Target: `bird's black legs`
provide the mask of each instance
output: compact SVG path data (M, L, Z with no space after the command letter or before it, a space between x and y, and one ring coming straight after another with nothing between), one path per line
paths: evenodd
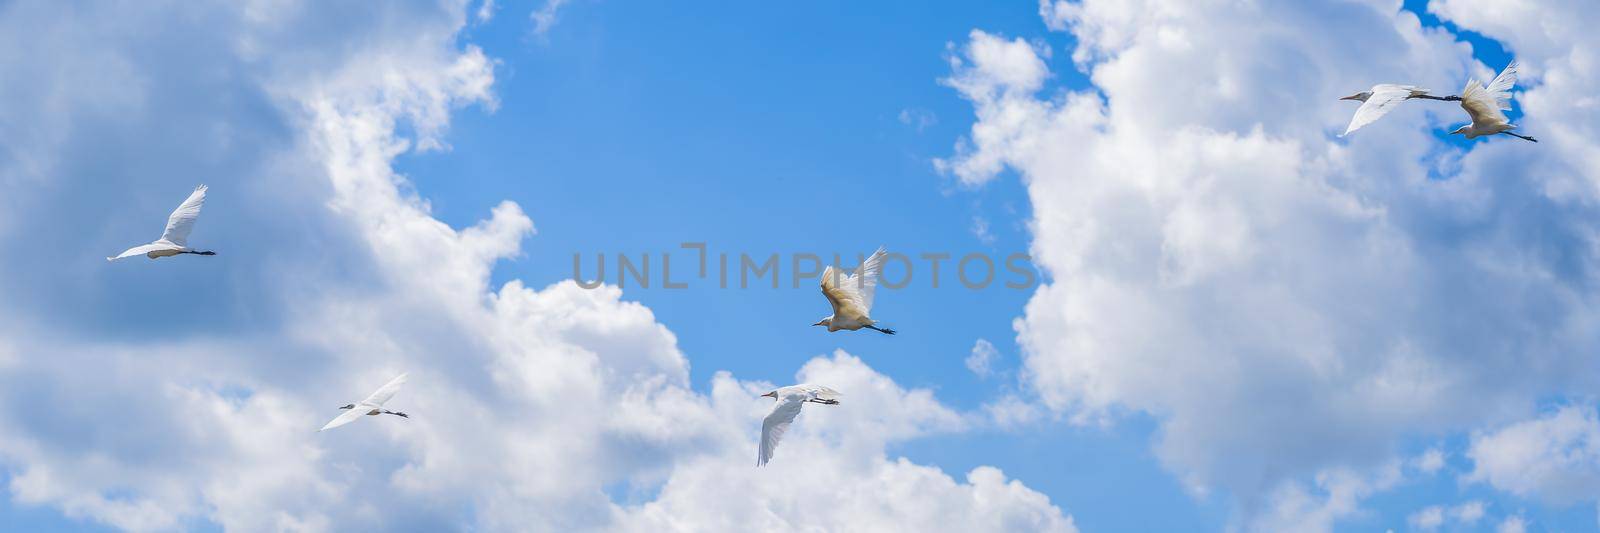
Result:
M886 334L890 335L894 335L898 332L892 329L882 329L872 325L867 325L864 327Z
M178 253L185 254L191 254L207 256L213 256L217 254L213 251L185 251Z
M1446 96L1442 97L1430 95L1416 95L1408 98L1425 99L1444 101L1460 101L1463 99L1459 96Z
M385 410L381 413L395 415L406 418L410 418L408 415L402 412L397 412Z
M841 403L837 400L829 399L808 399L807 402L811 402L823 404L828 405L835 405Z
M1538 142L1535 138L1514 133L1508 131L1500 132L1501 133L1522 139L1528 141L1537 143Z

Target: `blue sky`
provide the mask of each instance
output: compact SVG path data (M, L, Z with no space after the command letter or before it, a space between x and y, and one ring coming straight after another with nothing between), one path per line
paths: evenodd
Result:
M500 265L495 279L519 278L536 285L571 278L571 255L581 253L590 272L597 253L651 254L659 277L659 252L674 251L675 269L694 269L695 251L676 249L681 242L706 242L711 252L781 253L862 254L882 245L906 251L1004 255L1026 251L1027 198L1015 181L975 191L935 172L932 159L944 156L969 122L971 109L938 82L949 74L945 45L961 38L978 21L1047 39L1033 6L925 5L909 2L874 5L861 18L837 19L845 5L759 6L734 3L613 9L583 2L561 12L561 21L542 38L530 37L522 21L505 16L469 34L509 72L495 113L465 112L451 130L452 151L401 158L398 169L415 180L441 220L463 227L500 199L512 199L534 214L539 233L525 247L527 258ZM1028 292L1002 289L967 290L947 273L937 291L923 278L912 288L884 292L879 313L902 333L894 338L799 329L828 313L811 282L792 290L786 269L781 289L719 290L704 281L685 290L643 289L628 294L655 311L693 357L691 374L700 389L717 369L782 382L807 358L845 347L906 385L935 388L946 403L971 409L1010 387L1018 356L1011 325ZM1220 510L1196 506L1139 449L1148 428L1063 429L1041 433L969 435L907 443L894 452L959 471L989 463L1077 497L1106 502L1106 527L1180 529L1222 517ZM981 337L1001 348L997 377L982 380L963 366L971 345ZM1117 511L1114 501L1148 500L1154 487L1175 512L1144 516ZM851 223L871 230L858 233L818 216L830 203L851 205ZM1124 482L1076 487L1064 480L1094 470ZM994 242L984 243L971 232L975 215L989 220ZM921 128L899 120L901 111L929 113L935 122ZM882 19L911 13L915 18L885 29ZM1082 84L1081 76L1063 77L1061 85Z
M16 246L44 213L74 220L42 235L44 262L7 261L0 333L0 436L0 524L35 531L290 529L720 529L710 516L795 528L884 523L975 529L1118 531L1595 529L1600 463L1593 348L1593 171L1584 169L1586 109L1571 96L1595 88L1568 63L1593 51L1593 40L1544 36L1549 11L1592 21L1594 6L1571 4L1483 19L1473 0L1275 5L1240 12L1111 2L642 3L497 1L484 21L477 1L383 7L299 5L266 15L216 7L170 14L0 6L15 41L46 40L44 20L81 17L84 43L46 41L63 59L0 58L4 92L0 185L13 189L0 239ZM966 290L947 261L937 290L919 258L911 288L880 291L872 314L901 333L829 332L808 326L829 312L811 279L789 287L791 254L864 254L881 245L902 253L1035 253L1045 288ZM1410 82L1455 94L1463 77L1501 68L1515 53L1527 66L1513 119L1545 143L1446 136L1461 119L1451 104L1408 106L1347 140L1334 137L1355 106L1334 99L1374 82ZM764 405L739 395L769 384L833 378L854 401L849 416L807 411L772 470L745 469ZM214 188L193 240L217 244L221 256L98 264L106 248L140 241L198 178ZM306 437L328 409L402 369L416 382L399 397L420 419ZM685 289L627 287L590 293L561 284L603 252L614 283L616 256L670 255ZM696 256L683 243L703 241L714 254L780 255L780 288L719 289L691 276ZM808 474L875 496L882 516L783 493L771 478ZM87 387L83 401L132 406L125 425L95 427L88 408L49 417L39 405ZM964 362L980 338L998 348L989 376ZM981 497L983 468L998 468L1017 491ZM359 505L358 493L410 504L393 517ZM555 22L539 33L528 14L548 6ZM907 486L939 509L891 496ZM1482 504L1483 518L1449 518L1467 504ZM1366 61L1359 55L1385 45L1405 52ZM394 150L429 138L447 149ZM161 20L200 32L177 40ZM1023 414L1011 423L993 413L1008 404ZM256 464L235 474L215 464Z
M451 152L403 156L396 168L414 180L438 218L461 228L502 199L515 200L532 215L539 233L524 246L526 258L500 264L494 278L540 285L571 278L571 256L581 252L586 272L593 272L595 254L606 252L615 283L615 253L651 254L657 277L661 252L673 251L675 280L695 268L696 251L676 249L681 242L706 242L711 253L783 254L781 289L717 290L714 278L680 290L632 290L626 294L652 309L690 355L695 388L706 388L712 371L784 382L805 359L843 347L904 385L932 388L946 404L970 410L1015 387L1018 353L1011 324L1030 293L993 286L980 292L960 287L947 260L940 289L931 289L926 262L918 258L915 285L881 293L875 313L901 332L894 337L801 329L829 313L812 282L792 290L787 269L790 253L864 254L881 245L908 253L984 253L998 258L1027 250L1028 199L1014 178L975 190L937 172L932 160L946 156L971 123L972 108L939 82L950 75L947 47L975 27L1046 42L1059 50L1071 41L1046 29L1033 5L889 2L867 6L841 2L793 6L716 2L692 6L642 5L625 8L582 2L561 9L559 22L544 37L530 37L525 21L504 15L466 35L503 63L498 110L464 112L451 128ZM1144 449L1152 426L1136 418L1116 427L987 432L908 442L890 451L955 472L990 463L1062 501L1082 502L1073 517L1088 530L1212 530L1225 520L1226 506L1187 498ZM998 376L979 378L963 365L973 343L981 337L999 347ZM1088 82L1060 52L1051 86L1077 88ZM972 231L974 216L988 220L994 242L983 242ZM903 111L928 114L933 123L920 128L898 118ZM1132 513L1128 504L1159 500L1163 513ZM847 221L827 218L829 205L848 205Z

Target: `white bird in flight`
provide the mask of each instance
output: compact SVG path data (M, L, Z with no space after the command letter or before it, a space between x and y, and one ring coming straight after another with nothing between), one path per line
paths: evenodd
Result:
M1458 101L1463 98L1456 96L1432 96L1427 89L1408 85L1380 84L1372 87L1372 89L1341 98L1341 100L1352 100L1364 102L1358 109L1341 137L1345 136L1381 118L1401 102L1410 99L1425 99L1445 101Z
M895 330L875 327L875 322L869 315L877 283L886 254L881 246L858 267L853 275L844 275L842 271L830 265L822 272L821 289L833 309L833 314L818 321L812 326L826 326L829 332L866 328L894 336Z
M182 254L215 255L214 251L194 251L187 247L187 239L192 230L204 202L207 189L206 185L201 185L170 215L165 230L160 239L148 244L131 248L114 257L106 258L110 261L143 254L152 259Z
M385 410L382 405L392 398L402 385L406 383L408 374L402 373L378 389L366 398L358 403L344 405L340 409L348 410L329 422L318 431L322 431L334 428L350 423L363 415L376 416L382 414L389 414L409 418L405 413Z
M1511 90L1517 81L1518 62L1513 59L1486 88L1476 79L1469 80L1463 91L1460 105L1468 114L1472 122L1455 130L1450 134L1465 134L1467 139L1474 139L1481 136L1503 134L1534 142L1539 142L1532 137L1510 132L1517 127L1510 123L1503 111L1510 110Z
M799 384L778 388L761 396L776 398L776 404L772 412L764 419L759 447L757 467L763 466L770 460L779 441L800 412L803 404L809 402L830 405L837 405L842 394L828 387L809 384Z

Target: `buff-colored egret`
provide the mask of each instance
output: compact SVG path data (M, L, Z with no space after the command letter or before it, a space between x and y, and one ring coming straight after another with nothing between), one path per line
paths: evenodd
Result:
M1504 134L1532 142L1539 142L1532 137L1510 132L1517 127L1510 123L1504 111L1510 110L1511 91L1517 80L1519 64L1514 59L1486 88L1476 79L1469 80L1463 91L1460 105L1468 114L1472 122L1451 132L1453 134L1464 134L1468 140L1487 135Z
M858 267L853 275L846 275L839 269L829 265L822 273L821 290L833 309L833 314L817 322L812 326L826 326L828 331L870 329L891 335L896 334L894 330L875 326L876 322L869 315L877 283L886 254L881 247Z

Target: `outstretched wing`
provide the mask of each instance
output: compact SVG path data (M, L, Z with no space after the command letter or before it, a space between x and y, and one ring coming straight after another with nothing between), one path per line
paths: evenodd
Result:
M826 386L812 385L807 384L807 391L814 398L822 400L828 400L837 401L841 399L843 395L839 392Z
M792 395L780 397L772 412L764 419L763 423L758 455L758 466L765 465L771 458L779 442L799 413L804 402L799 396Z
M374 392L360 403L373 406L381 406L395 395L402 385L406 383L408 377L408 373L402 373Z
M850 280L859 294L864 311L869 311L873 304L876 287L878 283L886 253L881 246L859 266Z
M1501 109L1497 100L1475 79L1469 81L1463 91L1460 106L1469 114L1475 129L1484 129L1490 126L1506 123L1508 120Z
M1511 92L1518 78L1519 64L1514 58L1484 90L1492 97L1500 110L1510 110Z
M200 185L170 216L161 239L182 246L187 246L187 239L192 230L205 199L207 189L206 185Z
M330 421L318 431L323 431L345 425L357 419L369 411L358 407L347 410L334 419Z
M1341 136L1345 136L1377 120L1392 110L1401 102L1405 100L1413 94L1412 87L1393 85L1380 85L1375 87L1370 97L1359 107L1345 131Z
M143 255L153 251L176 249L175 247L167 244L152 243L131 248L114 257L107 257L108 262L128 257Z
M841 288L847 283L849 276L842 274L840 270L829 266L824 269L820 283L822 292L832 308L834 316L841 316L842 307L857 305L855 292Z
M880 248L860 265L852 275L845 275L838 269L832 266L826 267L822 275L821 284L823 293L834 307L834 315L841 316L858 314L864 317L869 313L886 253Z

